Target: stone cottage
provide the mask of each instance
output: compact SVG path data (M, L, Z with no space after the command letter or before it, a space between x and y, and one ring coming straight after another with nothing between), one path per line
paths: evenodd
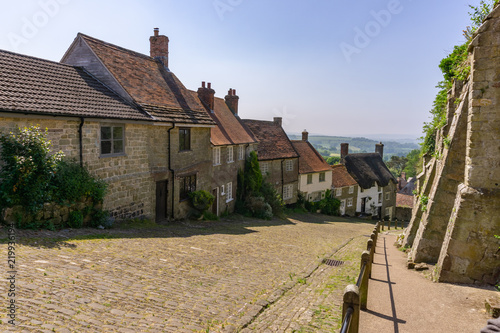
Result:
M359 185L359 189L356 207L356 212L362 214L366 214L383 218L394 218L395 210L397 182L383 161L383 143L376 144L375 153L366 153L348 154L348 143L341 143L341 163L344 164L348 172Z
M251 151L257 150L257 142L249 130L242 124L238 114L238 102L239 98L234 89L230 89L224 99L215 97L215 92L212 88L210 83L206 85L204 81L197 92L197 96L216 125L217 126L211 128L210 137L212 157L211 184L211 193L216 197L211 211L218 216L223 213L233 213L235 206L235 202L237 187L237 179L238 171L244 169L246 158Z
M188 193L197 189L210 190L210 169L212 160L210 152L210 132L215 123L198 100L182 84L168 68L168 37L160 36L156 28L151 40L151 57L110 44L82 34L78 35L60 63L56 63L2 51L0 98L0 108L2 115L0 125L1 131L10 131L19 126L38 124L43 128L48 128L54 149L63 151L67 156L77 158L94 174L105 180L109 185L104 207L117 219L145 216L158 220L185 217L188 211Z
M299 171L299 156L282 127L282 118L276 116L273 121L249 120L248 119L242 120L244 125L249 129L258 142L258 159L261 171L267 181L271 183L282 196L283 200L286 204L291 204L297 202Z
M331 182L332 195L341 202L340 209L340 215L355 216L357 211L358 194L360 190L358 183L354 179L348 172L344 164L338 164L332 166L332 184Z
M318 201L325 198L326 191L331 188L332 178L332 169L324 159L310 143L308 140L308 132L304 130L302 133L302 140L291 140L292 144L299 156L299 176L298 191L309 201Z

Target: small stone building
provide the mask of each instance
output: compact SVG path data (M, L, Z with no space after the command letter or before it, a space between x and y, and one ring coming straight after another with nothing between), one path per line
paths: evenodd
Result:
M258 142L258 159L261 171L264 176L266 181L270 182L282 196L283 200L286 204L291 204L297 202L299 171L299 156L282 127L282 118L276 116L273 121L250 120L246 119L242 120L244 125L249 129Z
M239 98L234 89L230 89L224 99L215 97L215 92L212 88L210 83L206 85L204 81L197 92L197 96L205 107L207 112L215 123L215 127L211 128L210 137L212 157L211 186L211 193L216 197L211 211L218 216L224 213L233 213L235 206L235 201L238 181L237 178L239 169L244 170L246 158L251 152L257 150L257 142L249 130L242 124L238 114L238 102Z
M348 143L343 143L341 146L341 161L345 166L348 172L359 185L359 189L356 207L356 212L360 214L372 215L373 217L393 219L395 213L397 181L391 173L383 161L383 144L376 144L375 153L366 153L348 154Z
M291 140L292 144L299 156L299 178L298 189L304 196L307 201L318 201L325 198L326 192L331 188L332 176L331 168L321 155L317 151L308 141L308 132L304 130L302 133L302 140Z
M339 164L331 167L332 169L332 184L331 182L332 195L341 202L340 211L341 215L351 216L355 216L357 211L357 206L359 189L359 185L354 179L348 172L344 164Z

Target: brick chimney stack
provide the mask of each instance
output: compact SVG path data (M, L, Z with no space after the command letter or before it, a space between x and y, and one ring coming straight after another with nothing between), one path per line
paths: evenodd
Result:
M273 120L275 125L281 127L282 127L282 117L274 117Z
M229 94L225 96L225 100L226 104L231 111L234 115L238 115L238 102L239 98L236 94L236 90L234 89L229 89L228 93Z
M205 83L205 81L202 81L202 87L198 88L197 92L199 99L211 110L215 109L214 108L214 98L215 92L211 87L211 83L209 82L206 88Z
M344 158L348 155L349 151L349 144L347 143L341 143L340 146L340 153L341 163L344 163Z
M159 28L154 28L154 36L150 36L150 56L156 59L161 61L164 66L168 68L168 45L169 41L168 37L163 35L159 35Z
M384 146L381 142L375 145L375 152L378 153L379 153L379 154L383 159L383 152Z
M307 142L308 140L308 133L305 129L302 133L302 141L303 141Z

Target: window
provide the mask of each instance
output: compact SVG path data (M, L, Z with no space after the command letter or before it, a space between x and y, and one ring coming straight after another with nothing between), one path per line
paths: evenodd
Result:
M391 212L392 214L391 210L391 207L387 207L385 210L385 216L391 217Z
M227 162L230 163L234 162L233 146L228 146L227 148L228 154L227 158Z
M292 198L293 196L293 185L285 185L283 188L283 200L287 200Z
M383 191L382 190L382 187L381 186L377 186L379 192Z
M233 200L232 193L232 182L231 182L227 184L227 195L226 202L228 202L232 200Z
M323 172L319 174L319 182L325 182L326 176L327 175Z
M386 193L385 197L386 201L390 200L390 193Z
M312 184L313 180L313 176L312 174L308 174L307 177L307 184Z
M347 202L347 206L350 207L354 206L353 205L353 198L348 198Z
M260 167L262 175L266 175L269 171L269 163L267 162L262 162L260 165Z
M189 193L196 191L196 175L189 175L191 176L187 176L180 178L180 201L187 200L189 197Z
M348 193L351 194L355 193L354 192L354 186L350 186L349 189Z
M286 171L293 171L293 160L287 160L286 163Z
M225 185L221 185L221 195L225 195Z
M191 137L189 128L180 128L179 131L179 151L186 151L191 149L190 146L190 137Z
M124 150L124 125L118 126L101 126L100 144L101 148L101 155L104 156L123 155L125 151Z
M336 190L336 194L334 194L338 197L342 196L342 188L337 188Z
M382 203L382 193L379 193L378 196L378 203Z
M216 147L214 148L213 149L213 165L220 165L221 163L220 159L221 155L221 149L220 147Z
M240 160L244 160L245 154L245 147L242 145L241 144L238 148L238 159Z

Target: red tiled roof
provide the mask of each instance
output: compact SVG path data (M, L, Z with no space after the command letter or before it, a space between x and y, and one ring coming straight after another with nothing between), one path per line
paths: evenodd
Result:
M291 140L292 144L295 149L299 155L299 173L302 174L313 173L317 172L330 171L331 167L308 141L296 140Z
M348 172L345 166L341 164L337 164L339 165L335 165L331 166L332 170L332 184L334 188L344 187L357 185L357 183L354 179Z
M245 119L241 121L251 131L258 142L258 160L268 160L290 158L298 158L299 156L295 150L288 137L281 126L276 125L273 121L266 121Z
M67 116L124 119L145 120L153 120L148 115L126 102L119 96L103 85L83 69L50 61L0 50L0 111L31 113L49 115L62 115Z
M228 107L224 99L215 97L214 104L214 110L211 111L206 109L208 113L216 124L216 126L211 129L211 143L216 146L255 143L256 140L251 133L240 121L239 117L235 116ZM191 91L189 92L198 99L197 92Z
M77 38L81 37L93 51L118 82L135 101L149 111L153 111L153 116L161 121L183 121L188 123L213 124L213 122L199 101L192 96L176 76L164 67L162 63L151 57L105 42L83 34L79 33Z
M413 208L414 197L413 195L409 195L398 193L396 195L396 206L399 207L408 207Z

